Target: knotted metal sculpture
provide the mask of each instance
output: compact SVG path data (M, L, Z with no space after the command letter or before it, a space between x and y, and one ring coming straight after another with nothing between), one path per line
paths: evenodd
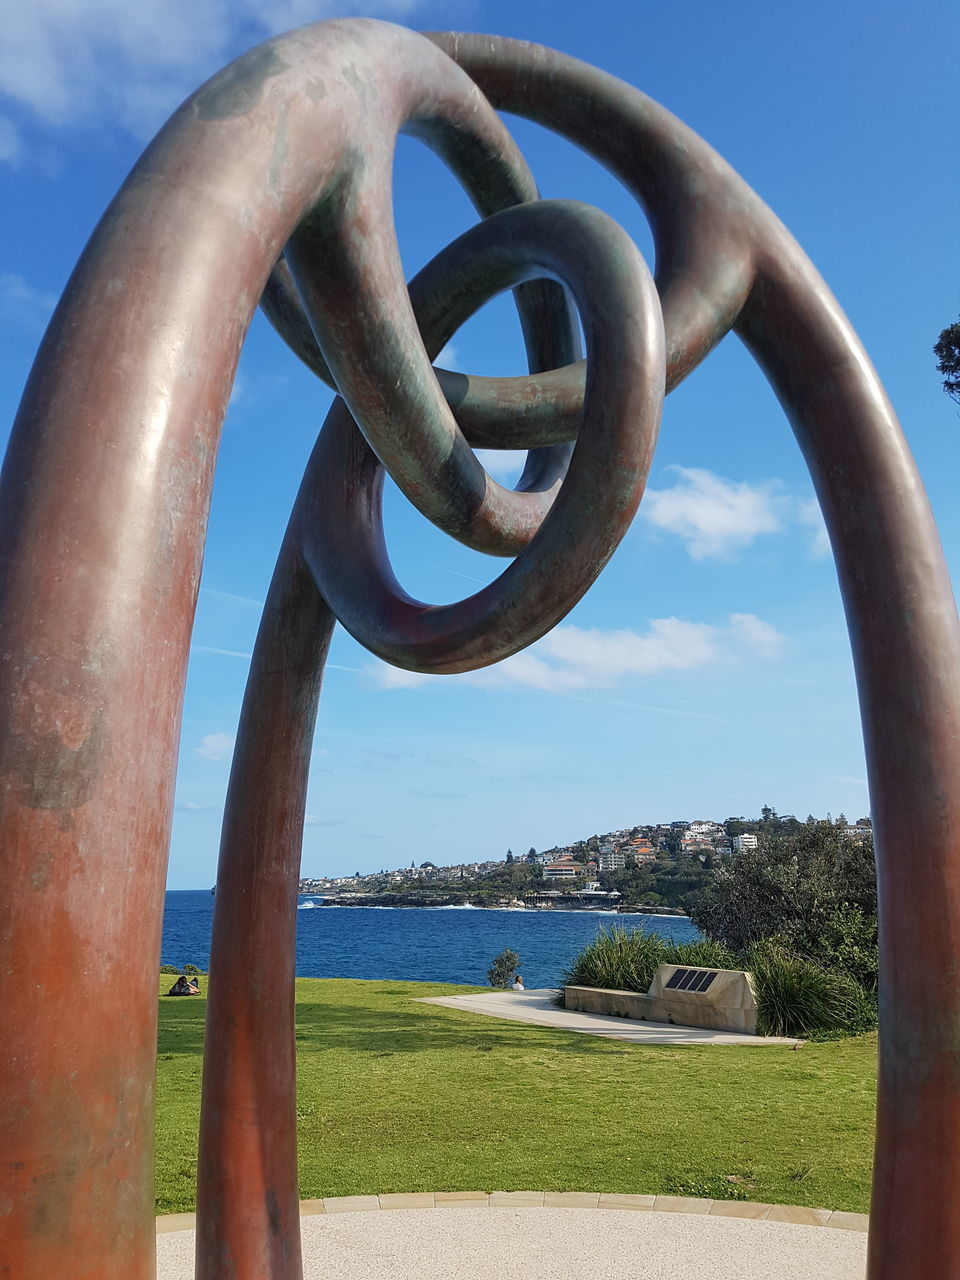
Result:
M241 343L258 300L295 353L339 392L309 463L286 534L254 653L231 778L218 875L202 1110L198 1219L198 1276L288 1279L300 1276L295 1130L293 970L296 895L309 755L325 655L335 618L385 660L421 672L469 671L519 650L554 626L595 578L637 510L656 438L662 398L733 328L760 363L789 416L813 477L836 557L859 683L880 877L882 976L879 1112L870 1258L871 1280L945 1280L960 1273L960 964L960 632L942 554L920 481L882 387L836 302L788 232L724 161L681 123L631 87L547 48L476 35L421 35L379 22L335 21L292 32L245 55L189 98L147 150L95 231L45 335L12 436L0 490L0 806L4 999L0 1078L0 1274L19 1280L139 1280L153 1274L152 1141L157 959L181 703L217 441ZM514 559L494 583L455 605L431 607L405 596L386 562L379 508L384 467L426 516L466 545ZM470 193L483 220L405 286L392 227L388 181L397 131L415 132L440 154ZM542 201L495 108L529 117L587 149L625 182L648 212L659 252L656 289L630 239L599 211L570 201ZM505 288L516 288L531 370L527 378L489 379L432 371L430 360L474 309ZM531 450L517 492L506 492L482 471L471 444ZM88 996L83 978L103 973L114 997ZM588 354L580 361L570 295L580 312Z

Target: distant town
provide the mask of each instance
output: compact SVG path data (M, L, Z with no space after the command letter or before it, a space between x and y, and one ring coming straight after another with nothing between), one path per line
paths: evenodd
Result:
M685 897L701 888L713 870L727 859L758 849L761 839L788 835L810 825L835 827L843 839L862 843L873 837L869 816L849 823L845 815L800 819L765 806L758 818L730 817L722 821L704 819L675 821L616 830L545 850L508 850L501 859L439 866L430 861L364 875L302 878L300 894L322 896L329 905L464 905L654 912L683 912Z

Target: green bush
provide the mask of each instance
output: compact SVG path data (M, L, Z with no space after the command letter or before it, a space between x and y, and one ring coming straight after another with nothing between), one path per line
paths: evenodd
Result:
M788 939L790 950L819 962L827 937L856 927L855 920L863 921L862 934L877 917L876 879L872 841L866 833L857 842L846 839L846 822L820 823L810 820L787 835L761 834L757 848L722 860L704 889L687 897L685 905L692 920L704 934L721 940L740 953L758 941L775 936ZM823 956L822 963L835 963L834 957Z
M722 944L706 939L691 943L675 943L660 936L639 930L629 931L620 924L609 928L601 926L594 941L578 954L563 976L564 985L602 987L647 993L658 966L664 963L700 967L724 968L739 967L736 956Z
M847 974L818 966L789 951L772 939L754 945L743 959L745 968L753 974L758 1006L758 1033L765 1035L793 1036L800 1038L827 1038L833 1035L857 1035L876 1027L876 1005L868 992Z
M599 929L596 938L576 956L563 976L563 984L647 992L659 964L724 969L743 969L753 974L758 1006L758 1032L762 1034L824 1039L832 1036L860 1034L876 1026L876 1005L873 996L848 972L818 965L790 950L780 939L764 939L739 955L723 944L709 939L677 944L655 935L618 926ZM856 937L855 921L849 931L851 939ZM562 992L556 1002L562 1006Z
M165 964L160 966L160 974L172 974L179 975L181 971L180 967L169 964Z
M819 937L805 939L805 945L796 945L796 950L824 968L837 969L851 977L869 992L876 993L878 982L878 936L876 915L867 913L855 905L844 903L837 907L825 921Z
M621 925L608 928L601 926L594 940L578 954L563 975L563 984L637 991L646 991L659 964L664 962L665 940L656 935L648 934L639 931L630 933Z

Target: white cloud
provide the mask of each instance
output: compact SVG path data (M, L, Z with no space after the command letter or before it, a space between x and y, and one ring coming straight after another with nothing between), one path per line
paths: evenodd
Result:
M228 410L236 407L244 401L249 399L249 383L247 379L244 375L238 372L235 376L228 403Z
M211 761L220 761L229 756L232 751L234 743L234 737L226 733L221 732L205 735L202 739L200 745L194 749L196 754Z
M39 330L45 326L57 302L57 296L34 288L20 275L13 273L2 273L0 277L0 319L23 328Z
M382 661L378 660L375 664L370 664L366 670L373 675L379 687L385 689L409 689L416 688L432 679L433 677L395 667Z
M801 523L810 529L810 543L809 548L811 556L815 559L824 559L829 557L831 553L830 541L819 504L816 498L805 500L800 500L798 504L798 517Z
M155 131L184 97L241 51L276 33L325 17L358 14L396 19L406 17L420 7L422 0L281 0L79 0L17 0L5 6L0 33L0 92L27 109L43 124L61 125L85 119L110 118L143 139ZM19 148L16 132L8 137L7 150ZM16 155L5 155L0 131L0 159L14 160Z
M22 144L19 132L13 122L6 118L0 116L0 162L5 162L15 167L22 155Z
M773 627L755 615L735 613L730 616L730 629L732 634L742 642L745 650L761 658L777 658L781 653L785 643L785 637Z
M252 659L252 653L202 645L192 645L191 652L231 657L246 660Z
M459 350L452 342L448 342L440 351L434 361L435 365L443 369L450 371L459 371L461 367L459 357Z
M690 622L675 618L652 619L647 631L584 629L571 625L558 627L528 649L491 667L451 677L437 677L404 671L379 661L368 666L367 673L381 689L413 689L443 678L488 688L526 688L551 693L575 693L582 690L612 687L625 678L654 676L671 671L691 670L750 659L773 659L781 653L785 639L774 627L752 614L732 614L725 625Z
M786 503L774 481L756 485L729 480L704 469L676 466L669 468L680 477L672 488L661 490L647 489L639 513L650 525L677 534L686 542L689 553L694 559L725 558L746 546L758 536L781 532Z
M205 586L201 586L200 591L201 594L210 596L227 601L253 606L259 609L263 609L264 601L249 597Z

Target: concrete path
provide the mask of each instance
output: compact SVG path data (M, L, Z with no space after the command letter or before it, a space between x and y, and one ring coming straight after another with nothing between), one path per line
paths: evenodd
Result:
M435 1004L489 1016L643 1044L700 1045L797 1046L803 1042L793 1039L761 1036L640 1021L613 1016L561 1009L553 1004L554 988L520 992L491 990L476 994L443 997L419 998L418 1002Z
M325 1212L301 1218L305 1280L506 1280L812 1280L865 1280L866 1235L861 1231L699 1212L629 1211L639 1205L610 1208L491 1206L492 1196L485 1207L467 1207L455 1201L431 1208ZM158 1280L194 1280L192 1229L158 1234ZM769 1211L770 1207L739 1205L736 1209ZM635 1201L653 1197L618 1197ZM511 1193L520 1197L544 1193Z

